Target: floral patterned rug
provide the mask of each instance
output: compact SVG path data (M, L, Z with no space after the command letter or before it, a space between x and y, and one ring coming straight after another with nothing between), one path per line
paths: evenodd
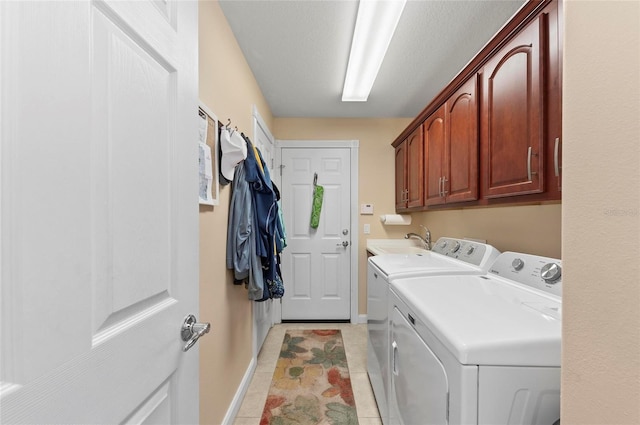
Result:
M260 425L314 425L318 424L343 425L358 425L358 420L341 331L334 330L287 330L284 339L261 419Z

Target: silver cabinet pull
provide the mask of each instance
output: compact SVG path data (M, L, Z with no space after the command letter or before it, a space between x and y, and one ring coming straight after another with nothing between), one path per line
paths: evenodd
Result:
M442 196L445 197L448 193L448 192L445 188L448 181L448 180L445 175L444 177L443 175L442 180Z
M439 197L441 197L443 196L442 183L442 177L439 177L438 189L439 193Z
M559 138L555 138L554 153L554 165L555 177L559 177L560 168L559 163Z
M199 338L210 331L210 323L197 323L194 315L190 314L184 320L181 330L181 336L182 340L187 342L183 348L183 351L186 352L195 345Z
M532 156L536 156L538 155L532 152L532 147L530 146L528 147L527 160L527 171L528 181L532 181L532 175L537 175L537 172L533 172L531 168L531 160Z
M531 181L532 179L531 167L531 163L532 147L530 146L528 147L527 162L527 171L528 181Z

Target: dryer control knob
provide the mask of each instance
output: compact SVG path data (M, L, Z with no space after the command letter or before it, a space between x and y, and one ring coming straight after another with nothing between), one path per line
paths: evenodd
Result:
M561 276L561 268L558 264L554 263L547 263L542 267L541 271L541 275L543 279L544 279L546 283L555 283Z
M518 258L517 258L512 261L512 267L517 271L521 270L524 266L524 262L522 259Z
M457 241L456 241L450 251L452 253L456 253L460 248L460 243Z
M466 253L467 255L471 255L475 250L475 247L474 246L470 246L467 250Z

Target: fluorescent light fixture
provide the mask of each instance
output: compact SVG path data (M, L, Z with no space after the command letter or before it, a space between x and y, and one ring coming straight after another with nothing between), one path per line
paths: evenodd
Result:
M355 28L343 91L342 101L366 101L371 90L406 3L406 0L360 0Z

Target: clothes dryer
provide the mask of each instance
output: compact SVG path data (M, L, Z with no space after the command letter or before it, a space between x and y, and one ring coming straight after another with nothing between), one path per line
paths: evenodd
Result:
M390 299L391 374L389 420L390 424L415 425L476 424L489 425L512 424L553 424L560 416L561 274L561 260L518 253L507 252L500 255L485 275L411 277L392 281Z
M368 264L367 289L367 322L368 334L367 357L367 369L383 424L388 424L388 393L390 384L389 359L390 346L388 316L389 283L394 279L402 277L454 274L458 275L471 274L484 274L499 254L498 250L490 245L472 241L444 237L437 240L432 250L419 254L388 254L369 257Z

